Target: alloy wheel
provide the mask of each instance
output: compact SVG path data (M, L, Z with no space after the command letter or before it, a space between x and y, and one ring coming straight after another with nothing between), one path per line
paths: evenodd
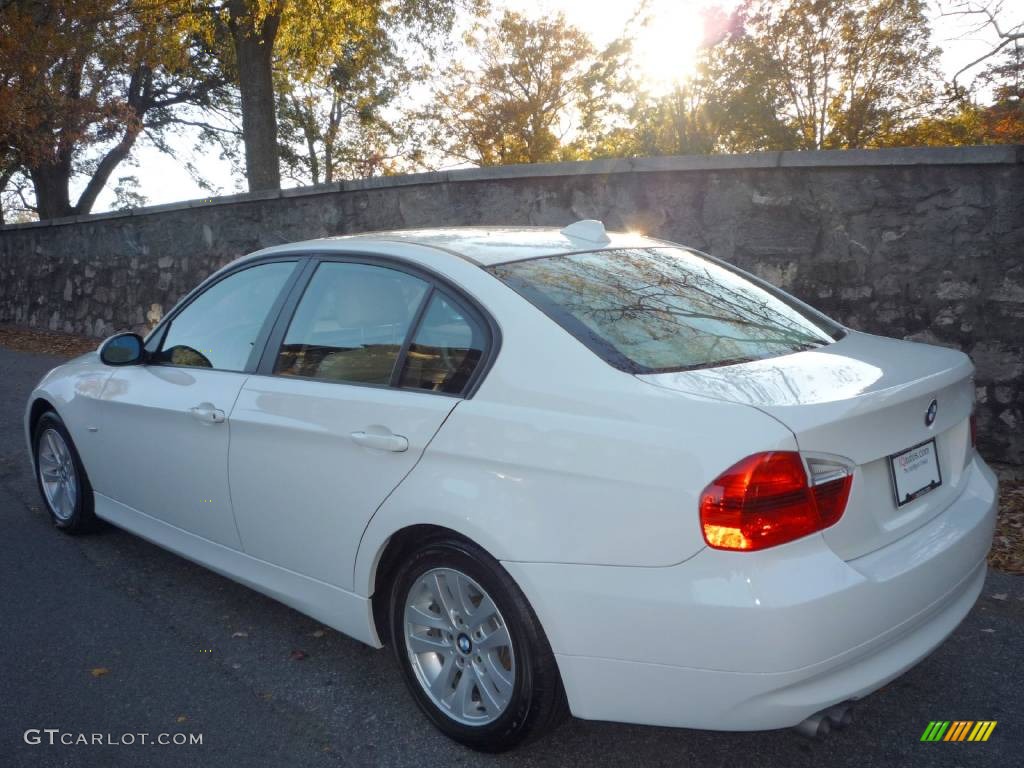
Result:
M37 463L40 480L47 501L54 515L62 522L68 521L74 513L79 495L79 485L78 476L70 450L61 434L54 429L46 429L39 438L38 459Z
M426 572L415 581L407 596L404 615L406 649L417 680L436 707L457 722L467 725L488 725L501 716L511 702L516 676L515 655L507 625L494 601L478 583L462 572L451 568L435 568Z

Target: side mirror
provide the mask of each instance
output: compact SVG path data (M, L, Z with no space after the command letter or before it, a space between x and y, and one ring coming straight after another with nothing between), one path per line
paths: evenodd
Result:
M136 333L127 332L117 334L106 339L99 348L100 359L104 364L114 366L134 365L144 363L146 355L143 339Z

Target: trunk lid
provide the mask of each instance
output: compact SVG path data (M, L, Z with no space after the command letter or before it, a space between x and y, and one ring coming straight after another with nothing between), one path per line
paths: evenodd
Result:
M969 420L974 400L973 365L965 354L950 349L851 332L840 340L821 348L758 361L710 369L643 375L638 377L650 383L692 395L745 404L776 418L793 432L804 458L838 459L853 469L853 483L847 507L841 520L822 534L835 553L848 561L889 544L941 513L962 491L964 470L972 455ZM896 503L889 457L934 438L942 484L901 506ZM933 400L938 404L933 423L928 426L925 416Z

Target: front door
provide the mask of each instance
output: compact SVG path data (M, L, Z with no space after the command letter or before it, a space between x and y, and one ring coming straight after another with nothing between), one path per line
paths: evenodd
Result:
M266 375L254 375L245 383L231 413L232 437L229 465L232 497L245 553L341 588L351 589L353 565L360 538L375 510L413 467L462 394L487 344L484 324L425 277L386 265L326 260L317 267L290 322Z
M108 381L101 396L100 436L105 460L93 479L94 491L166 523L234 549L240 546L233 515L227 475L228 448L231 428L228 416L245 381L261 333L266 333L272 310L297 262L283 261L257 265L226 276L202 292L173 318L149 364L119 368Z

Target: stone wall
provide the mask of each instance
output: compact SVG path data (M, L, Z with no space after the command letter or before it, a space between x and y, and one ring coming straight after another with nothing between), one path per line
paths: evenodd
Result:
M1024 464L1024 147L990 147L678 157L465 170L341 183L265 194L245 195L0 228L0 321L103 336L118 328L147 326L211 270L244 253L279 242L369 230L447 224L516 224L563 225L580 218L601 218L609 228L634 229L704 249L763 276L856 329L959 347L973 356L978 369L979 419L985 452L992 459Z

